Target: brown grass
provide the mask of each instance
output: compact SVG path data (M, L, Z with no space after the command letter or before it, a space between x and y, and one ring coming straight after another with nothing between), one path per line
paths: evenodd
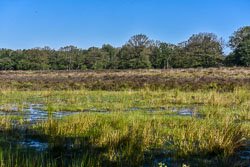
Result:
M242 87L249 88L250 82L250 68L238 68L216 68L200 69L202 68L194 69L181 69L159 70L96 70L74 71L0 71L0 87L3 89L8 88L12 88L20 90L44 90L48 89L57 90L64 90L71 89L75 90L79 89L98 90L117 90L149 88L153 90L158 89L179 89L184 90L213 89L230 91L235 89L237 87Z

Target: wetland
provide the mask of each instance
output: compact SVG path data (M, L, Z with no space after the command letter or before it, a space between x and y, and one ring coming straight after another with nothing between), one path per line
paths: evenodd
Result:
M117 70L83 71L52 71L48 72L38 71L17 71L1 72L0 105L0 167L21 166L144 166L181 166L250 166L250 113L250 93L249 89L250 72L249 68L222 68L220 69L139 70L121 71Z

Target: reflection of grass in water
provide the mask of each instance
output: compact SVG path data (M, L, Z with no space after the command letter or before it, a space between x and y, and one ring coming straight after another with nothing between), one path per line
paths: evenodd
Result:
M0 149L0 166L3 167L14 167L12 166L25 167L46 166L53 167L67 166L76 167L89 167L100 166L98 156L94 157L96 158L91 158L95 156L88 153L82 154L83 155L79 156L76 154L72 153L72 155L66 159L64 158L66 157L60 156L56 157L50 154L51 153L35 152L29 149L29 152L22 152L21 148L15 151L11 151L11 148L7 149L1 149L1 146Z

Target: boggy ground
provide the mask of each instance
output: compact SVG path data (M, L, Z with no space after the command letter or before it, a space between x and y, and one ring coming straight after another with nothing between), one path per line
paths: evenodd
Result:
M158 166L158 163L163 162L169 166L180 166L184 164L192 166L225 166L229 165L246 166L249 162L247 151L249 151L249 119L250 94L249 90L239 89L232 92L219 92L215 90L205 91L181 91L177 90L163 91L142 90L138 91L88 91L84 90L72 91L24 91L2 90L0 96L1 109L6 112L1 117L1 145L0 162L6 166L11 166L17 163L26 166L42 165L61 166ZM40 109L50 112L59 111L72 111L73 115L64 117L61 121L53 119L53 115L46 120L31 123L27 120L13 115L13 113L23 112L31 104L37 104L44 106ZM37 143L45 143L49 145L43 151L22 148L21 144L24 139L33 141ZM191 108L194 114L185 116L178 113L178 108Z
M165 166L186 166L249 166L250 113L250 92L244 79L244 85L235 87L230 90L221 89L217 87L184 91L178 88L168 90L159 88L155 90L145 87L138 90L129 89L116 91L78 89L64 90L44 89L39 91L27 88L24 90L15 88L8 88L5 84L0 91L0 166L85 166ZM230 78L249 79L249 70L236 68L229 73L229 69L224 69ZM18 77L24 75L37 75L54 76L50 73L41 71L42 72L12 72ZM200 69L200 75L198 70L190 69L188 73L193 70L201 76L210 71L221 70L221 74L213 73L221 77L223 69ZM101 76L106 74L102 71L89 71L78 74L90 73ZM160 70L145 70L142 75L153 75ZM124 71L117 72L113 71L117 75L135 75L128 74ZM29 116L35 113L44 119ZM60 120L55 113L56 112L63 116ZM64 71L61 77L69 78ZM132 72L139 76L140 70ZM182 75L178 69L175 76ZM174 78L174 70L169 72ZM167 72L163 70L164 76Z
M154 70L99 70L93 71L89 70L81 71L0 71L0 84L1 88L11 88L21 90L46 90L50 89L57 90L78 90L82 89L95 90L125 90L130 89L137 90L143 88L149 88L153 90L161 89L162 90L178 89L185 90L199 90L210 89L225 90L229 91L234 89L237 87L250 87L250 68L238 68L229 68L187 69Z

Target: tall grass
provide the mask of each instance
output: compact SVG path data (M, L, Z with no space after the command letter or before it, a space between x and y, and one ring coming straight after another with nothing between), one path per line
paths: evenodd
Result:
M150 89L119 91L89 91L84 89L80 90L56 91L15 91L6 89L0 91L0 100L1 110L20 112L31 103L39 103L44 104L44 110L48 110L50 113L56 111L76 111L80 113L66 117L61 120L53 120L52 117L46 121L40 122L32 126L26 126L22 119L13 117L0 116L0 135L5 134L4 142L8 144L8 137L15 137L17 141L28 136L33 139L42 140L49 143L49 147L43 152L30 151L25 152L22 148L16 150L12 148L7 148L0 144L0 166L100 166L141 166L146 163L152 163L153 159L162 153L165 158L186 158L194 156L205 157L215 157L223 161L229 159L246 146L246 141L250 139L249 128L250 91L246 89L236 89L230 92L223 92L214 90L194 91L182 91L178 89L167 91L162 90L152 91ZM183 108L187 107L194 108L194 112L205 115L201 118L197 116L191 117L180 116L172 111L171 107ZM13 125L13 120L17 120ZM136 107L136 111L132 110ZM147 112L151 110L155 112Z
M165 117L157 115L147 115L144 112L117 113L106 114L86 113L76 115L66 118L61 121L53 121L43 122L33 128L42 130L42 133L48 135L54 139L59 138L61 139L71 137L76 137L77 145L84 148L86 143L98 148L103 148L103 156L109 161L117 161L121 163L125 162L130 165L141 165L149 157L145 157L145 153L153 150L172 151L171 156L178 156L185 157L193 155L206 156L212 155L224 158L229 157L242 147L244 146L244 142L249 135L249 131L241 126L241 124L236 124L231 117L226 117L218 119L204 118L206 119L183 118L179 116L173 117Z
M166 91L152 91L148 90L134 91L116 91L112 92L106 91L89 91L85 90L73 91L24 91L13 92L10 90L1 91L0 102L7 110L11 110L10 104L16 104L18 109L21 110L25 107L24 102L37 103L43 103L47 109L55 111L82 111L86 109L96 108L99 109L105 109L111 111L122 111L127 110L133 107L142 108L156 108L163 107L167 108L170 106L186 106L199 105L212 106L227 107L244 108L249 109L250 103L250 90L245 90L240 89L232 92L218 92L213 90L207 91L182 91L178 90Z

